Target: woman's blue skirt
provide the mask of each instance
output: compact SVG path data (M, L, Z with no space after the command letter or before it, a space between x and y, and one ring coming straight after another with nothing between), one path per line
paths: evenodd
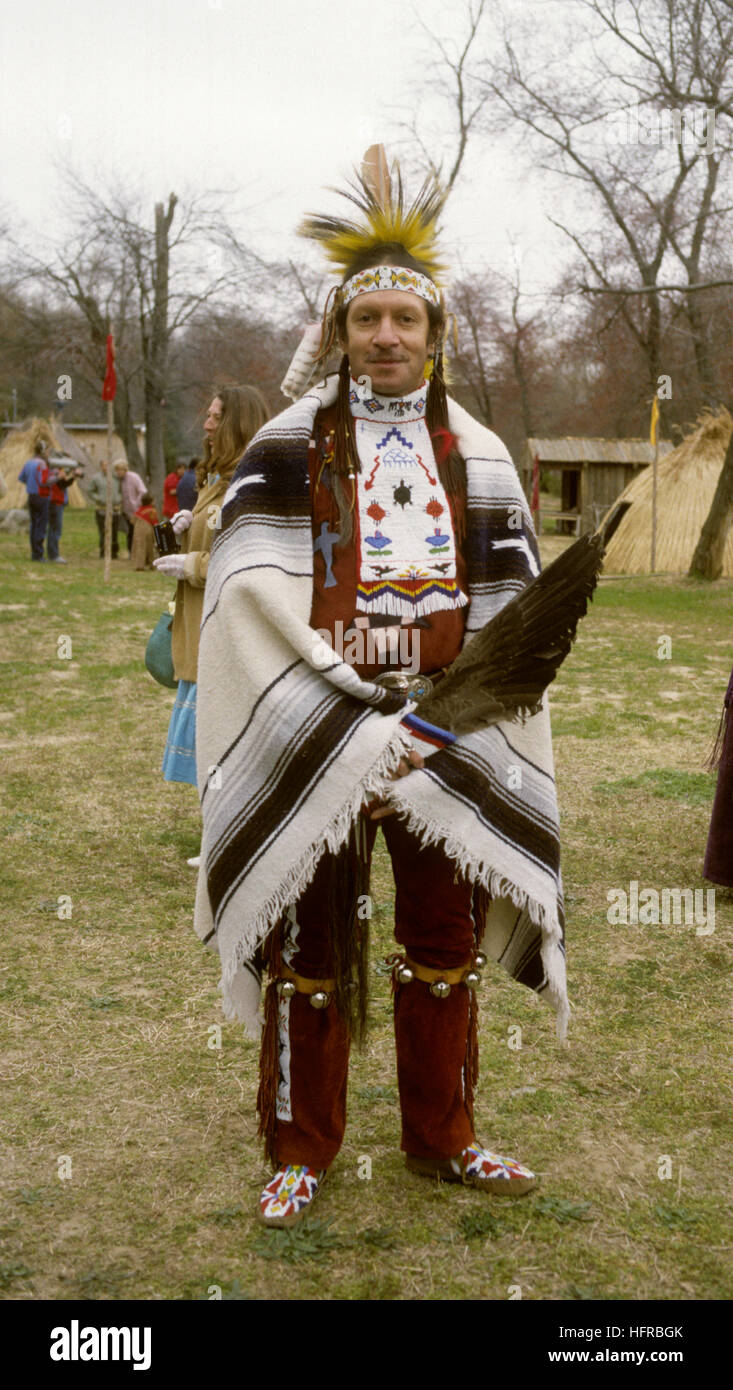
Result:
M196 683L182 680L178 683L177 696L171 716L162 766L164 780L197 784L196 769L195 736Z

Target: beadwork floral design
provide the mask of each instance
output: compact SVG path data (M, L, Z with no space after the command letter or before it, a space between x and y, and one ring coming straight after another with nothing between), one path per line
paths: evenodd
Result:
M281 1220L300 1216L304 1209L313 1201L326 1170L317 1170L305 1165L289 1165L281 1167L262 1192L260 1199L260 1212L265 1221Z
M495 1154L474 1144L467 1147L461 1156L464 1167L464 1177L482 1180L493 1180L534 1179L535 1175L531 1171L512 1159Z

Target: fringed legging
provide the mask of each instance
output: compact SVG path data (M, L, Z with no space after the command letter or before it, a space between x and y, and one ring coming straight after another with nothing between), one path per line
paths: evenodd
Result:
M302 1163L317 1168L329 1167L341 1145L345 1125L348 1063L351 1031L347 1020L333 999L327 1008L315 1009L304 992L285 999L272 984L267 991L271 1016L263 1038L262 1077L270 1068L273 1084L260 1087L260 1126L270 1158L276 1163ZM450 1158L460 1153L473 1139L472 1089L476 1074L475 998L464 984L453 985L447 998L436 998L425 981L414 979L408 984L396 984L394 1002L398 1081L402 1120L401 1148L419 1157ZM457 878L455 867L439 846L424 847L394 814L381 821L395 877L395 936L410 961L439 971L469 967L479 941L481 916L471 885ZM329 920L336 860L328 854L321 860L312 882L284 924L270 964L277 976L283 964L309 980L330 979L334 973L334 957ZM367 863L370 859L378 823L364 819Z

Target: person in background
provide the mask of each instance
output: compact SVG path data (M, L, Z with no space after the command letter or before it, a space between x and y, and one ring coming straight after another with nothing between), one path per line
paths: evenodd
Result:
M159 518L150 492L144 491L138 508L135 513L131 554L131 565L136 570L152 569L155 555L153 527L158 524Z
M715 795L709 828L702 877L716 884L733 889L733 670L724 699L724 705L715 746L710 760L712 768L717 768L718 774Z
M187 782L196 787L195 714L199 632L210 552L217 531L223 499L237 465L252 438L269 417L269 407L257 388L244 385L218 389L208 409L204 424L205 442L202 460L197 469L198 496L194 508L182 510L173 516L172 526L182 545L182 553L160 557L153 562L160 574L178 579L172 634L172 655L178 691L170 723L162 767L164 780ZM199 861L197 857L188 863L196 867Z
M196 477L196 471L198 464L198 458L192 458L180 480L177 489L177 501L179 510L192 510L195 504L197 494Z
M166 478L164 483L163 514L164 519L172 519L178 511L177 491L178 485L185 471L185 465L181 462Z
M114 476L108 480L108 463L103 458L100 462L100 472L93 477L89 485L88 494L94 507L99 537L99 557L104 558L104 546L107 491L111 488L113 510L111 548L112 558L118 558L119 551L118 540L118 530L121 514L121 490L118 478Z
M121 523L124 527L126 532L128 554L131 554L135 517L146 490L146 485L138 474L129 468L126 460L118 459L114 464L115 475L120 484L121 494Z
M59 544L62 531L64 510L68 502L68 489L75 479L83 477L83 469L71 463L55 467L49 474L50 491L48 525L46 542L48 561L63 564L68 562L59 554Z
M34 451L30 459L25 462L18 476L18 481L23 483L27 491L30 516L30 538L31 560L40 562L44 560L44 546L49 519L50 498L51 490L49 482L48 445L41 440L34 445Z

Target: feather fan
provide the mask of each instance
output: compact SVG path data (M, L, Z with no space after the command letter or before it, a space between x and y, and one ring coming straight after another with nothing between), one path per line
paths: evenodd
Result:
M464 734L500 721L523 719L539 710L544 692L568 653L575 637L578 621L584 616L598 579L606 547L630 503L621 502L600 531L581 537L484 626L468 643L435 689L418 703L418 717L456 734Z

